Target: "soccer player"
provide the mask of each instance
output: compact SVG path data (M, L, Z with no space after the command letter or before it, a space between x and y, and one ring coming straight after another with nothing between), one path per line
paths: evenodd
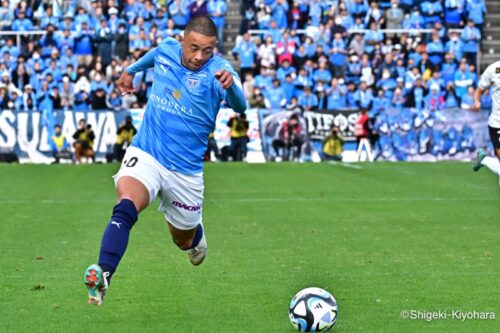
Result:
M492 95L493 104L491 113L488 120L488 126L491 141L495 150L496 158L486 155L484 151L479 150L473 165L473 170L478 171L482 166L486 166L494 173L500 177L500 96L500 60L488 66L482 75L474 96L474 110L478 111L481 107L481 99L482 95L486 89L489 89Z
M211 19L205 16L192 18L185 28L183 42L167 38L124 71L116 83L123 94L135 91L132 82L135 74L154 66L154 80L141 127L127 150L120 169L114 177L119 202L113 209L112 217L103 234L98 263L87 268L84 274L84 281L89 294L89 304L101 305L108 288L110 280L126 250L130 231L139 215L158 195L162 201L159 210L164 214L174 242L179 248L186 251L193 266L201 264L206 256L207 244L202 223L203 192L204 188L202 168L209 135L214 130L216 117L223 100L235 111L243 114L246 106L239 77L227 60L212 54L217 45L217 29Z

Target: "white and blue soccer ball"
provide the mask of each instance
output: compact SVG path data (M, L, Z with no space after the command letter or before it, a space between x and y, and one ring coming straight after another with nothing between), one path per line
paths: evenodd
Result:
M337 319L338 309L337 303L334 297L328 292L320 288L311 287L299 291L293 298L289 307L289 317L292 324L298 331L307 332L324 332L330 330L334 325Z

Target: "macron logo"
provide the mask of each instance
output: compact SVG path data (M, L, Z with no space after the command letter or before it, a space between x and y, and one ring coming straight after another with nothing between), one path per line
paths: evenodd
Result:
M201 205L199 204L194 206L190 206L180 202L174 201L173 200L172 205L175 207L181 208L190 211L200 211L201 209Z
M120 223L113 221L111 222L112 226L113 224L117 226L118 228L119 230L120 228L121 223Z

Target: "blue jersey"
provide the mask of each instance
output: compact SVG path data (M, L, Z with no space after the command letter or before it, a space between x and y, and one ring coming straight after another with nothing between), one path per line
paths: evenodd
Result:
M202 172L203 158L207 148L209 134L214 130L216 118L221 102L225 101L237 111L230 97L231 89L237 89L239 101L246 106L241 90L241 85L238 76L227 60L215 55L200 70L192 71L182 65L181 60L182 51L181 44L173 38L167 38L154 49L148 52L149 56L154 55L154 80L141 127L138 133L133 139L132 146L137 147L153 156L159 163L168 169L186 174L193 174ZM224 90L214 75L215 71L225 69L233 75L235 82L231 88ZM246 107L240 107L238 111L243 112ZM132 73L129 66L128 73Z

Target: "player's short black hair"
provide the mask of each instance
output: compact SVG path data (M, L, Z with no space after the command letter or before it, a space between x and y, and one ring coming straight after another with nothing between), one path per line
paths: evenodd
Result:
M205 36L212 37L217 37L217 29L214 23L210 17L204 15L202 16L198 16L191 19L188 23L184 31L185 36L186 35L191 32L196 32Z

